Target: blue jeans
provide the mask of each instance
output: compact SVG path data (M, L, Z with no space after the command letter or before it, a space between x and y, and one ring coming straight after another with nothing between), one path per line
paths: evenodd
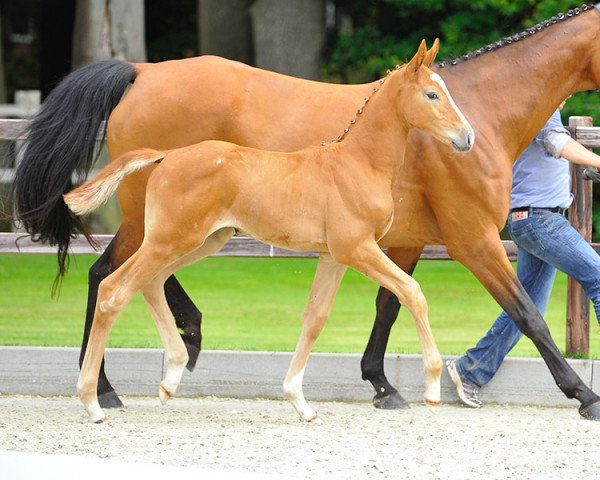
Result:
M577 280L593 303L597 318L600 322L600 258L580 234L571 226L566 218L560 214L542 210L530 211L528 218L513 222L509 216L508 231L518 247L517 262L517 276L541 314L545 315L557 268ZM480 387L488 383L499 368L505 357L523 335L518 328L504 311L477 345L456 361L456 366L461 376L470 383Z

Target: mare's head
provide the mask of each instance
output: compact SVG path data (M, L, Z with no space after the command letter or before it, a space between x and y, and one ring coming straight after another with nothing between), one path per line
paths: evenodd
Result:
M404 73L404 83L398 105L400 117L409 128L415 128L425 131L440 141L451 145L456 151L467 152L473 147L475 136L473 129L454 101L444 82L441 77L430 69L439 49L439 42L437 38L429 52L423 40L415 56L403 67Z

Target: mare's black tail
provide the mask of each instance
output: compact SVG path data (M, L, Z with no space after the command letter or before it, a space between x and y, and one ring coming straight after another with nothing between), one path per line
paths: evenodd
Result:
M83 233L91 244L91 238L78 217L71 213L63 200L62 195L72 189L72 178L75 173L82 181L86 177L96 159L94 155L96 138L103 121L107 120L111 112L119 102L129 83L133 81L135 74L134 65L118 60L105 60L88 65L73 72L63 79L47 98L25 133L27 140L22 159L17 168L12 190L16 218L35 241L57 246L59 271L57 281L66 273L68 250L71 239L79 232Z

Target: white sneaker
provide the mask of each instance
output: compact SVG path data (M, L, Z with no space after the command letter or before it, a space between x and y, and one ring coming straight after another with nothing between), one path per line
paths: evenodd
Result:
M460 400L466 405L473 408L479 408L483 405L482 401L478 399L478 388L462 378L457 369L455 364L455 360L447 360L446 365L450 376L456 387Z

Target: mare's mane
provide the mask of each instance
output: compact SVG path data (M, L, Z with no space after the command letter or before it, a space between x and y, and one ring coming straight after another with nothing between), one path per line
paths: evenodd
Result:
M486 53L497 50L505 46L527 38L553 25L575 17L580 14L593 8L599 8L592 3L586 3L580 7L570 10L566 13L560 13L527 29L522 32L504 38L477 50L466 54L451 60L438 62L434 66L442 68L459 64L480 56Z

